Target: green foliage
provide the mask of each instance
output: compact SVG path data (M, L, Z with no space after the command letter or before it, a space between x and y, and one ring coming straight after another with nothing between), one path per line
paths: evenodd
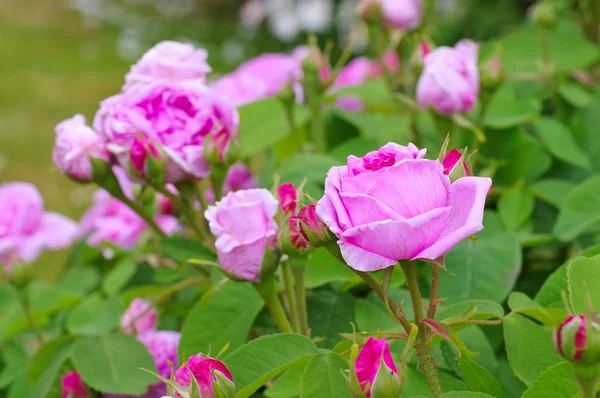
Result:
M573 376L572 364L564 361L550 367L539 376L522 395L523 398L542 398L550 396L557 397L572 398L576 396L578 392L578 388Z
M83 301L70 313L66 321L66 326L70 333L77 335L96 336L101 336L114 329L120 325L120 317L124 310L120 298L115 297L104 299L97 295L94 295Z
M348 362L335 353L329 353L327 354L316 354L309 360L303 374L301 383L299 384L300 398L350 398L351 396L348 390L345 376L345 372L348 368Z
M352 326L355 322L354 315L354 301L349 294L338 294L328 291L322 291L318 291L309 297L307 301L309 317L308 319L311 330L311 335L319 341L318 345L327 348L332 348L339 342L341 333L352 333Z
M504 394L499 383L491 373L484 367L473 360L463 355L458 361L459 366L465 381L470 391L485 393L498 398L504 397Z

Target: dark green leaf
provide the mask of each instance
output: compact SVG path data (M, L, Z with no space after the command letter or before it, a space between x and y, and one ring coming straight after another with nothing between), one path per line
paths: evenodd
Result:
M168 257L179 263L184 263L191 259L198 259L212 261L216 261L216 254L203 244L196 240L190 239L183 237L175 236L165 238L160 241L160 250Z
M324 338L317 345L327 348L332 348L337 344L340 339L340 333L351 333L354 322L354 302L352 298L349 294L338 294L328 291L315 291L308 299L308 307L309 323L312 338Z
M269 398L291 398L298 397L299 391L299 386L301 385L304 372L308 363L311 358L307 357L305 361L300 362L286 371L274 380L274 381L268 388L265 393L265 396Z
M458 359L459 366L463 375L465 381L470 391L486 393L499 398L503 398L503 391L499 383L491 373L484 367L468 357L463 355L462 357Z
M587 180L573 189L565 198L560 208L559 215L554 228L554 233L560 240L567 241L574 239L597 225L600 220L600 213L598 210L600 207L600 195L597 194L600 192L600 175Z
M318 354L313 356L308 363L305 369L300 387L300 398L351 398L348 388L344 373L348 369L349 365L347 361L343 359L338 355L331 352L327 354Z
M578 395L579 389L577 384L573 376L573 367L570 363L563 361L549 368L542 373L540 375L523 394L521 398L545 398L549 397L562 398L573 398Z
M587 153L582 150L578 145L575 139L567 127L562 124L558 121L548 117L543 117L533 123L537 134L551 153L557 158L565 162L582 168L586 170L590 170L591 164L590 159Z
M498 213L508 231L517 231L525 222L529 220L534 209L535 201L532 193L524 189L522 185L516 185L501 195L498 204Z
M324 183L327 173L331 167L341 164L338 160L328 155L309 153L300 153L283 162L278 171L282 182L290 182L299 185L306 178L306 182L322 186Z
M359 279L358 277L344 265L337 260L329 251L324 248L317 248L311 255L308 261L308 264L306 276L306 284L307 288L314 288L333 282L342 282Z

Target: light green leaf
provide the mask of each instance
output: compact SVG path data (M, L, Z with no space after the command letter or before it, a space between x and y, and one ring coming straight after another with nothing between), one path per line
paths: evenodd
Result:
M92 291L99 285L101 278L100 272L90 266L85 268L73 268L69 270L60 282L58 286L63 289L71 291L78 294L86 294Z
M156 372L155 364L146 347L133 336L119 333L115 333L100 337L83 337L76 341L72 349L71 358L77 370L86 384L95 389L108 393L138 395L145 393L148 386L155 383L156 379L151 375L141 370L143 368Z
M386 144L391 141L405 144L409 141L407 133L410 125L410 114L396 114L372 112L348 112L337 108L336 113L341 117L358 128L362 137L368 140L373 141L380 145Z
M351 398L344 373L349 367L348 362L336 354L331 352L327 354L318 354L313 356L308 363L305 369L300 387L300 398Z
M130 260L128 259L116 265L104 278L102 282L102 287L105 293L110 296L114 295L120 291L134 275L136 271L136 265Z
M525 384L530 385L549 367L561 362L562 358L555 351L552 338L552 333L551 329L540 325L518 314L509 314L504 321L504 334L507 354L510 365L516 376L520 378Z
M579 147L575 139L568 128L555 119L543 117L533 123L536 132L550 152L557 158L565 162L582 168L588 171L591 167L589 155Z
M299 387L301 384L305 369L311 357L307 357L305 361L300 362L286 371L274 380L272 384L269 386L264 395L269 398L293 398L298 397L299 391Z
M549 327L557 327L566 318L567 314L566 310L559 308L545 308L533 300L523 293L519 292L512 292L508 300L508 304L513 313L525 315L536 320Z
M331 167L341 164L338 160L328 155L317 154L313 153L299 153L283 162L277 173L281 178L281 182L290 182L296 185L301 184L306 177L307 182L322 186L324 183L327 173Z
M243 345L253 324L256 317L264 305L263 301L250 283L244 283L228 282L216 291L207 293L190 311L183 324L179 353L180 358L184 359L199 352L215 355L228 343L232 351Z
M558 398L574 398L577 394L579 390L578 386L573 376L572 364L564 361L550 367L542 373L540 375L523 394L521 398L545 398L549 397Z
M119 297L115 297L103 299L96 295L90 297L83 301L71 311L66 321L66 327L69 332L76 335L97 336L101 336L114 329L120 326L120 319L124 309Z
M11 326L17 321L25 315L19 298L19 294L13 286L6 284L0 284L0 341L1 341L8 337Z
M308 309L308 318L312 338L324 338L317 345L326 348L332 348L340 341L340 333L352 333L352 326L355 322L354 317L354 302L352 296L346 293L342 294L337 294L330 291L323 290L315 292L309 296L307 301Z
M572 131L578 143L579 147L589 154L591 162L595 171L600 171L600 147L600 140L598 140L598 126L600 126L600 90L596 90L596 94L594 100L584 108L580 108L573 119Z
M309 257L306 278L306 287L310 289L314 288L333 282L344 282L354 280L360 280L357 276L345 266L338 261L326 248L318 248Z
M558 218L554 227L554 233L561 241L569 241L588 231L600 222L600 213L598 210L600 207L600 195L597 194L600 192L600 175L587 180L573 189L565 198L560 208Z
M495 302L487 300L470 299L449 305L442 305L437 309L436 319L447 320L445 319L459 317L465 314L471 314L467 319L476 320L485 320L498 318L502 318L504 315L504 311L501 305Z
M567 102L576 107L582 107L586 106L592 102L594 98L592 94L591 94L584 88L581 85L573 83L563 83L558 86L558 92Z
M514 94L514 89L510 86L504 86L494 94L489 106L484 123L488 127L496 129L505 129L531 121L538 117L541 111L541 103L535 98L531 97L523 99L517 99Z
M507 359L503 358L498 358L498 366L495 374L502 387L506 397L521 397L522 393L526 390L527 386L515 375L510 366Z
M572 191L576 184L566 180L549 178L536 181L530 188L531 192L539 199L555 207L559 208L562 204L566 196Z
M492 397L494 396L484 393L480 392L464 391L454 391L446 393L441 397L444 398L487 398Z
M510 234L497 234L489 235L479 233L477 241L467 240L462 242L446 255L446 264L447 272L442 271L440 279L440 297L447 297L447 303L455 303L473 298L502 302L511 290L520 271L522 261L521 250L517 237Z
M522 185L520 184L513 187L501 195L498 202L498 213L508 231L517 231L525 222L529 220L534 209L535 201L532 193L524 189Z
M464 379L470 391L486 393L499 398L503 398L503 391L499 383L491 373L485 368L485 367L464 355L457 360Z
M25 374L28 360L27 354L22 346L18 342L13 340L2 345L2 350L1 354L3 366L0 372L0 389L4 389L16 380Z
M336 95L340 97L347 96L359 97L365 104L370 105L388 104L389 100L389 90L384 79L372 79L362 84L358 85L343 87L336 91Z
M159 243L159 248L164 255L179 263L184 263L191 259L198 259L212 261L216 261L217 258L215 253L202 243L196 240L178 236L163 238Z
M244 345L225 357L224 361L231 372L236 383L237 392L235 398L248 398L266 383L283 372L317 353L317 347L309 338L301 335L285 333L261 337Z
M597 288L600 284L600 254L592 257L588 257L580 256L572 259L567 266L567 279L570 303L575 313L589 313L589 305L596 310L600 308L600 290Z
M35 354L30 361L28 369L28 374L32 383L31 398L40 397L45 397L55 384L60 375L59 372L65 362L70 356L73 343L73 338L66 336L61 336L44 344Z

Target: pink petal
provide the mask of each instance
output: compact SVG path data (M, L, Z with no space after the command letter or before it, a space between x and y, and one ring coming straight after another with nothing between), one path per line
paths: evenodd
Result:
M254 282L260 282L260 269L267 243L265 238L260 239L247 245L240 245L234 248L229 252L223 252L217 249L218 255L219 263L223 269L227 271L236 277Z
M339 235L342 231L351 227L349 216L343 204L339 195L341 183L341 177L346 175L347 167L342 166L332 167L329 171L325 183L325 190L324 195L317 203L316 212L318 216L329 228L334 234Z
M219 224L227 233L220 235L217 239L215 248L228 253L234 247L240 244L248 244L268 234L269 230L269 217L264 213L262 201L261 202L247 203L226 207L219 209L216 217Z
M60 214L48 212L43 215L41 228L38 233L42 234L44 237L44 246L49 249L56 250L64 248L70 245L76 238L78 231L77 224L72 220Z
M385 204L370 196L362 194L348 194L341 192L340 196L351 220L353 226L361 225L377 221L394 220L404 220L406 219Z
M433 260L445 254L461 241L483 229L482 222L486 196L491 186L492 182L490 178L477 177L463 177L454 182L450 187L448 205L451 206L451 210L446 221L446 225L439 238L435 243L413 257L412 259L426 259Z

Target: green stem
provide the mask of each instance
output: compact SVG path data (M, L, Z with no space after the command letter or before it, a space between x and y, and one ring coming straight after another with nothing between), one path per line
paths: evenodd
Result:
M153 231L161 238L163 238L167 236L164 231L160 228L151 215L147 213L145 209L138 203L132 200L131 200L124 196L117 198L129 207L140 216Z
M299 321L300 333L308 336L308 319L306 303L306 293L305 289L306 271L307 266L306 259L302 258L301 260L294 263L291 267L295 282L295 295L296 311Z
M17 289L20 302L26 319L41 347L45 342L43 336L36 323L31 311L27 297L26 289L20 290L18 286L12 285Z
M438 398L442 396L443 392L432 354L427 329L422 323L424 314L424 309L421 295L418 284L416 266L414 262L401 263L405 273L407 286L409 290L414 311L415 322L419 329L415 342L415 346L417 353L420 358L420 365L425 376L433 398Z
M440 269L441 267L437 264L432 263L432 277L430 293L430 298L429 307L427 313L427 317L430 319L435 319L435 315L438 303L439 282L440 274Z
M286 333L292 333L293 331L289 321L277 293L276 285L274 277L272 276L265 276L262 282L254 285L258 292L265 301L266 306L278 327L281 332Z
M320 93L314 93L309 100L309 104L311 109L311 130L312 136L314 140L316 148L319 153L327 153L327 145L325 132L322 114L322 99Z
M282 270L285 289L289 312L292 319L292 326L294 331L301 334L300 320L298 312L294 287L294 278L291 267L288 261L284 261L282 264Z
M203 223L200 227L196 221L196 218L194 213L193 204L188 200L184 198L186 197L180 186L181 197L174 194L170 191L164 187L154 187L156 190L169 198L181 212L184 217L187 221L187 223L201 241L205 240L206 236L209 236L205 229L205 225Z

